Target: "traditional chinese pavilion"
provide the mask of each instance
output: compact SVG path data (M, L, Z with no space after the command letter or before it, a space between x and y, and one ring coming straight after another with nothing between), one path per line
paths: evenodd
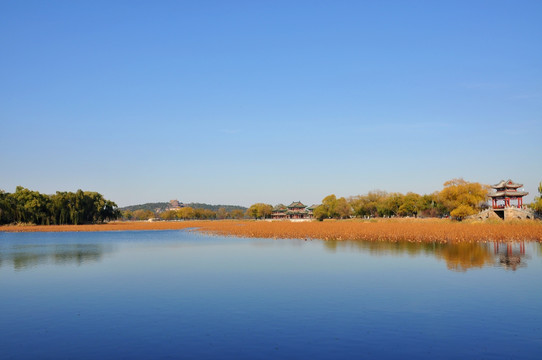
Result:
M272 213L272 218L275 219L285 219L287 218L287 214L288 209L285 205L281 204L280 204L276 206L275 206Z
M292 202L289 206L287 206L280 204L273 209L272 216L273 219L313 219L313 211L316 205L308 207L299 201L296 202Z
M288 214L290 219L303 219L308 217L308 213L306 209L307 206L298 201L299 202L292 202L288 207L287 216Z
M526 192L517 190L523 186L523 184L518 184L509 179L508 181L501 180L499 183L491 186L496 192L489 195L492 199L492 205L493 209L501 209L513 207L520 209L523 207L523 197L529 194ZM513 202L517 202L514 206Z

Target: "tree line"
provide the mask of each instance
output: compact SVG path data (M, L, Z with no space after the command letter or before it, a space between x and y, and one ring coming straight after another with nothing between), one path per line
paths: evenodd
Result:
M74 192L63 192L57 191L56 194L50 195L42 194L37 191L33 191L17 185L15 193L10 193L0 190L0 224L23 223L29 223L39 225L57 225L72 224L76 225L80 224L99 223L117 219L120 215L117 205L113 202L104 198L100 193L80 190Z
M486 202L490 190L489 186L474 182L469 182L462 179L454 179L444 183L444 188L440 191L429 194L422 195L412 192L405 194L394 192L390 193L383 191L375 190L363 195L351 196L347 198L343 197L338 198L333 194L326 196L320 205L314 209L313 215L317 220L330 219L343 219L355 217L362 218L389 217L437 217L450 216L457 219L462 219L479 211L483 208L488 206ZM247 211L247 217L254 218L270 218L272 213L272 206L268 204L258 203L252 205Z
M128 210L121 212L123 220L148 220L152 219L169 220L199 220L232 219L248 219L252 218L257 219L270 217L274 208L270 205L262 203L252 204L252 206L244 211L239 207L230 207L230 211L225 207L221 207L215 211L203 208L193 208L188 206L175 210L168 210L160 212L156 212L148 209Z
M147 209L130 210L120 211L115 203L106 199L99 193L79 190L75 192L57 192L52 195L47 195L18 186L13 194L0 190L0 225L15 223L30 223L40 225L54 225L98 223L122 218L124 220L147 220L157 218L164 220L200 220L252 218L257 219L271 218L273 208L270 204L260 203L253 204L245 211L241 209L220 207L216 211L202 208L183 207L177 210L170 210L157 213ZM475 182L469 182L462 179L454 179L444 183L444 189L430 194L421 195L411 192L404 194L395 192L391 193L375 190L363 195L337 198L334 194L326 196L314 211L313 216L319 220L332 218L341 219L356 217L363 218L386 217L437 217L450 216L457 219L462 219L487 207L487 198L491 187ZM542 182L538 187L539 195L530 206L542 215Z
M314 217L319 220L327 218L374 217L437 217L450 216L457 219L461 219L474 214L487 207L487 199L491 187L475 182L469 182L462 179L454 179L444 183L444 187L441 191L423 195L412 192L406 194L398 193L389 193L382 191L373 191L363 195L352 196L347 199L343 197L338 199L334 195L330 195L323 199L322 204L314 210Z
M148 220L157 218L163 220L203 220L226 219L241 219L245 217L245 211L239 209L235 209L228 211L225 207L220 207L217 211L201 208L183 207L176 210L168 210L158 213L150 210L140 209L132 211L130 210L122 211L122 220Z
M166 211L172 205L168 202L156 202L154 203L147 203L136 205L132 205L118 208L122 212L129 211L134 212L138 210L148 210L153 212L157 214ZM227 211L230 212L234 210L240 210L245 211L246 207L235 205L214 205L202 203L186 203L183 207L189 207L193 209L207 209L212 211L217 212L222 208Z
M539 196L535 197L533 202L531 205L531 207L538 215L542 216L542 182L540 182L538 188Z

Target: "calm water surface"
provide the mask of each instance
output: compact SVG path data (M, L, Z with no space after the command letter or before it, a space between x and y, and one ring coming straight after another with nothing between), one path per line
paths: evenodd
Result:
M538 243L465 245L411 244L253 239L211 237L187 231L0 234L0 359L101 359L168 358L201 359L209 358L252 359L422 358L429 359L542 359L542 249Z

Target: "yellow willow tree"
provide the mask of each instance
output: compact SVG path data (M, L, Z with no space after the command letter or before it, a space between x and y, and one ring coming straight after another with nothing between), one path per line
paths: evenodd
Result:
M320 221L327 218L332 218L345 219L350 217L352 213L352 207L350 203L343 197L337 199L335 195L331 194L326 197L322 200L322 204L315 208L313 214L316 219Z
M186 220L195 218L195 213L193 208L189 207L184 207L177 210L176 211L176 217L179 219Z
M461 178L457 179L453 179L444 183L444 189L439 194L439 200L450 213L451 216L460 220L479 211L481 206L487 199L490 187L476 182L468 182Z
M542 181L539 185L538 189L539 195L538 197L535 197L534 201L531 205L531 209L532 207L537 213L542 214Z
M249 209L247 209L246 213L247 217L250 217L256 219L261 219L268 218L272 215L273 208L271 205L262 203L258 203L251 205Z

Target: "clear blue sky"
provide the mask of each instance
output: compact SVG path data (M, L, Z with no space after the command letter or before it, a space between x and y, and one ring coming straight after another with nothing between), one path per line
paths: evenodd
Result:
M12 193L18 184L45 193L81 189L98 191L121 206L174 199L217 204L288 203L296 199L308 204L319 202L325 195L350 196L378 189L387 191L429 193L441 189L444 182L457 177L490 184L509 178L525 184L532 197L542 176L542 1L85 1L0 1L0 188Z

